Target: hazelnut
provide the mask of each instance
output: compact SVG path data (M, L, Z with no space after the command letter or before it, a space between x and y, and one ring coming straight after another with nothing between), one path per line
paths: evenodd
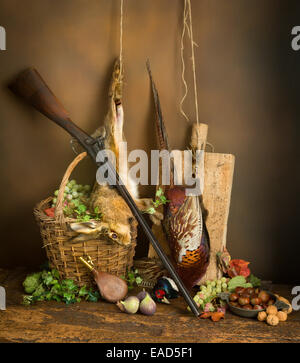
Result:
M277 308L275 307L277 306L271 305L267 307L266 313L269 315L276 315L278 312Z
M275 315L271 314L273 315L268 315L267 318L267 323L272 326L275 326L279 324L279 318Z
M267 313L264 311L260 312L259 312L257 316L257 319L260 321L265 321L267 318Z
M282 311L279 311L277 314L277 316L280 322L283 322L287 320L287 313Z

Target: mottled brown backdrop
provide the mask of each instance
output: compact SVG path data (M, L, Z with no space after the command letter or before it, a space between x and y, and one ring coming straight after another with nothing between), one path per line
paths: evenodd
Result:
M251 267L258 276L275 281L299 282L299 243L297 207L299 182L296 127L299 115L300 54L291 50L291 27L300 25L298 1L258 0L193 0L194 37L199 46L196 50L200 119L209 125L209 140L218 152L227 152L237 155L228 234L228 246L233 256L251 261ZM36 66L81 127L91 133L102 121L107 107L107 89L113 61L119 50L119 0L0 0L0 24L7 30L7 51L0 51L0 127L1 189L0 217L1 223L0 266L38 266L45 258L32 214L33 204L49 195L58 185L67 165L73 158L68 135L41 115L19 102L6 88L7 82L26 66ZM156 147L153 129L153 108L145 65L146 58L150 59L159 91L172 148L185 148L191 127L179 114L179 102L183 92L181 80L180 45L183 0L125 0L124 37L126 135L130 149L141 148L148 151ZM84 162L74 174L77 179L85 182L93 181L94 173L92 162ZM185 107L192 120L194 116L193 96L190 92ZM143 195L152 195L153 189L143 188ZM190 66L186 79L191 82ZM141 239L140 243L146 245L147 241Z

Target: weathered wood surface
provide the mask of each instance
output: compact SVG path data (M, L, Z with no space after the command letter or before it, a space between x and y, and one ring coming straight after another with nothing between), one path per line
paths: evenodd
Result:
M216 253L223 250L226 245L227 229L233 180L235 158L232 154L205 153L205 175L204 179L205 183L203 197L203 204L208 212L206 223L210 238L211 244L211 253L209 266L203 280L213 280L221 277L221 271L217 268L216 259Z
M155 315L151 317L144 316L140 314L132 315L121 313L115 305L102 302L94 303L84 302L68 306L64 304L55 302L39 303L33 306L25 307L20 304L22 292L21 284L27 271L19 269L14 271L8 271L0 270L0 285L6 287L7 297L7 311L0 311L0 342L109 342L113 343L122 342L150 342L154 343L163 342L300 342L300 312L293 312L289 317L287 322L282 323L276 327L271 327L255 320L242 318L227 313L225 319L217 323L210 321L198 319L186 311L184 302L181 298L177 299L170 305L159 304ZM274 290L288 298L290 290L287 286L274 286Z
M212 153L204 152L204 158L200 158L198 166L199 173L198 175L202 184L204 184L203 197L203 204L208 214L206 219L206 223L210 237L211 251L210 263L207 270L206 274L202 280L213 280L221 277L221 272L218 268L216 262L216 253L222 250L226 245L227 226L229 214L234 169L235 157L230 154ZM205 149L207 135L208 129L206 124L200 124L198 127L194 125L191 140L191 144L201 150ZM152 230L155 235L161 244L165 252L170 254L170 250L161 226L153 225ZM149 246L148 258L158 257L152 246ZM161 207L160 212L164 211Z

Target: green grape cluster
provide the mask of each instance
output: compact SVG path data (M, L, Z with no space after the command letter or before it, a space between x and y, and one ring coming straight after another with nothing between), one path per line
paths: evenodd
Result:
M87 205L90 195L91 190L91 186L87 185L77 184L75 180L70 180L65 188L63 201L64 211L67 216L73 214L75 209L82 205ZM59 190L54 191L54 197L52 201L52 207L56 207Z
M228 291L228 279L224 277L221 278L221 279L210 281L209 280L204 284L200 286L200 289L194 297L194 300L198 306L203 306L207 303L211 301L218 296L221 292L225 292Z

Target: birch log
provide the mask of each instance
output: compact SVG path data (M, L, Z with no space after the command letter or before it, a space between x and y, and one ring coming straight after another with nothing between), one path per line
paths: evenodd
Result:
M222 250L226 245L227 225L229 214L231 194L233 179L235 157L231 154L211 153L204 152L204 171L201 178L201 168L203 168L203 159L199 161L198 169L200 174L200 180L204 184L203 197L203 205L207 212L206 223L210 238L211 253L209 266L202 282L206 280L213 280L221 277L222 273L217 267L216 258L216 253ZM197 128L193 127L191 142L192 146L198 145L198 148L204 150L206 145L207 125L201 123ZM161 226L153 226L152 231L158 239L166 253L170 255L170 250ZM150 258L158 257L153 249L150 245L148 256Z

